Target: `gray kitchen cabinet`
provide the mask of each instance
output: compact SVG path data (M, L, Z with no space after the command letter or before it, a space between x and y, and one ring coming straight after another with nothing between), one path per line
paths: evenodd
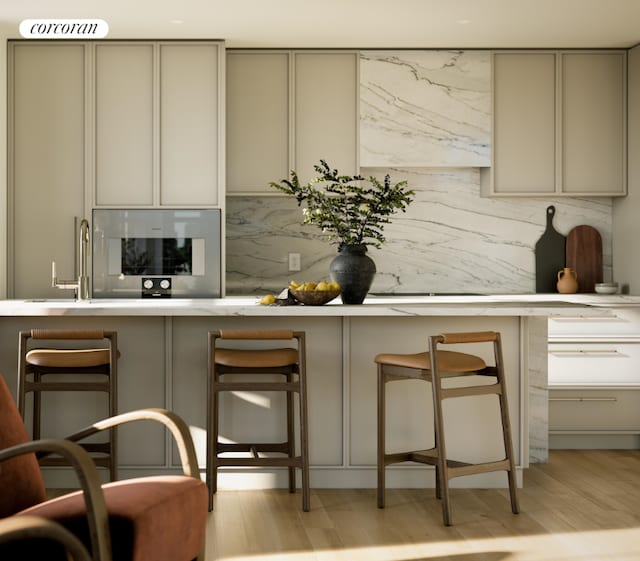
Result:
M219 206L225 165L221 165L223 121L220 116L223 98L220 90L222 86L223 48L219 42L196 42L100 43L95 46L95 70L96 128L95 133L96 171L95 206Z
M269 191L268 183L287 176L289 168L289 52L250 51L246 52L228 52L226 69L227 161L227 190L228 194Z
M87 152L85 142L87 131L85 93L88 51L85 43L23 42L9 42L8 116L9 120L8 197L8 296L16 298L70 297L70 293L51 288L51 261L55 259L61 278L73 278L75 259L74 217L84 217Z
M227 51L227 195L279 195L268 183L287 177L291 168L299 173L301 181L308 181L314 174L313 165L324 159L332 166L347 174L357 173L357 56L355 52L333 51Z
M561 123L562 137L562 189L564 193L574 195L626 195L626 53L618 52L561 53L562 81L562 119Z
M95 201L97 206L122 205L136 206L153 204L154 196L154 59L154 48L152 43L104 43L95 46L95 96L96 190Z
M493 110L492 167L482 172L482 193L489 196L622 196L626 193L626 54L622 51L510 52L493 53Z
M316 175L312 167L322 159L342 174L352 175L357 173L357 94L357 55L353 53L333 53L329 52L315 53L299 52L294 54L294 69L295 73L294 128L295 147L294 152L295 169L299 172L301 181L307 182Z
M554 194L556 181L555 166L556 154L555 133L555 102L556 58L554 53L496 53L493 58L494 83L493 88L493 185L495 194Z
M216 206L220 204L220 191L223 184L223 167L221 158L223 138L220 114L223 100L220 91L221 86L222 46L216 43L204 42L200 43L162 43L159 47L159 90L160 194L159 201L161 206L185 205Z

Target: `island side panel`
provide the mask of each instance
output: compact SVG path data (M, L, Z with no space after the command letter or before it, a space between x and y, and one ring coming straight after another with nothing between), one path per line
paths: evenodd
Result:
M350 464L368 470L368 486L375 486L375 471L377 442L376 431L376 366L373 359L377 353L414 353L428 350L428 336L444 332L460 332L494 330L500 332L502 337L514 450L520 467L526 463L526 456L521 449L521 433L526 424L523 415L520 366L520 322L518 317L404 317L400 318L350 318L350 343L349 373L350 379ZM451 458L474 462L504 458L499 411L496 395L444 401L448 454ZM433 446L433 413L430 383L409 380L387 384L387 452L394 452L429 448ZM412 464L387 469L387 485L391 487L422 487L434 484L433 470ZM456 485L505 486L507 478L502 474L486 474L453 481ZM447 345L446 350L456 350L481 356L489 363L493 363L491 345ZM459 380L447 382L458 384Z
M16 394L19 331L36 328L51 329L97 329L117 331L119 348L121 356L118 362L118 411L123 412L146 407L165 407L167 399L165 388L165 348L164 339L165 317L129 317L125 318L103 317L21 317L17 318L3 318L0 330L0 369L15 398ZM106 396L92 392L48 392L43 395L42 437L61 437L76 431L108 415ZM164 427L146 422L127 424L118 430L118 442L120 475L123 479L164 468L166 455ZM45 468L43 472L48 485L54 487L73 487L77 485L77 479L69 469ZM27 400L29 420L31 399L28 395ZM106 470L100 470L102 475L106 475Z
M548 322L547 317L532 317L522 319L523 371L528 379L528 383L525 387L526 405L528 409L526 416L528 423L528 430L525 435L528 439L529 463L546 463L548 459L549 425L548 420Z
M172 408L191 425L201 469L205 468L207 345L207 332L222 329L290 329L304 331L306 335L310 460L312 472L312 485L325 486L339 486L339 480L332 480L330 475L343 466L342 337L342 319L335 317L294 318L290 317L250 318L243 317L189 318L175 317L172 321ZM233 441L285 441L285 403L283 394L271 392L226 392L221 395L220 437ZM286 486L286 470L229 468L220 472L219 488L252 488ZM175 449L172 461L175 466L178 462ZM296 412L296 434L299 434L298 417Z

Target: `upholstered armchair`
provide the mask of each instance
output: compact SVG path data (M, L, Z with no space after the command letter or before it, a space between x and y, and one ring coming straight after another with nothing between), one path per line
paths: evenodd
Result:
M22 517L44 518L60 525L79 539L95 561L203 561L207 512L207 487L200 478L194 446L187 425L176 415L163 409L146 409L123 414L99 422L63 440L49 439L30 441L21 417L2 375L0 375L0 522L11 525L9 521ZM98 472L89 455L76 441L101 431L130 422L144 419L156 421L165 425L174 436L183 466L183 475L145 477L101 484ZM47 501L44 482L35 453L54 453L69 459L77 475L81 490ZM40 553L41 558L56 559L48 548ZM2 542L0 538L0 558L5 560ZM37 558L37 552L21 559ZM35 540L30 546L37 548L40 540Z

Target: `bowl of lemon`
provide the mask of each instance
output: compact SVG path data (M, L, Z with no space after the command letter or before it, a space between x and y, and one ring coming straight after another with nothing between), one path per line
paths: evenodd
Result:
M318 282L304 282L300 284L295 281L291 281L288 286L290 294L299 302L305 305L317 306L326 304L336 298L340 293L340 287L338 283L322 281Z

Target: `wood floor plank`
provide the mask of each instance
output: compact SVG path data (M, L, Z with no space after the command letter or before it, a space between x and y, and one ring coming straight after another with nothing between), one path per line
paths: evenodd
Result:
M388 489L386 509L377 509L375 489L353 489L345 490L313 489L311 499L311 512L305 514L300 507L300 494L291 495L285 490L251 491L219 491L216 497L216 510L209 516L207 561L628 561L640 561L640 451L572 451L551 451L549 464L533 465L524 472L524 487L519 490L521 515L511 514L508 492L504 489L452 489L454 527L442 525L441 506L432 489Z

